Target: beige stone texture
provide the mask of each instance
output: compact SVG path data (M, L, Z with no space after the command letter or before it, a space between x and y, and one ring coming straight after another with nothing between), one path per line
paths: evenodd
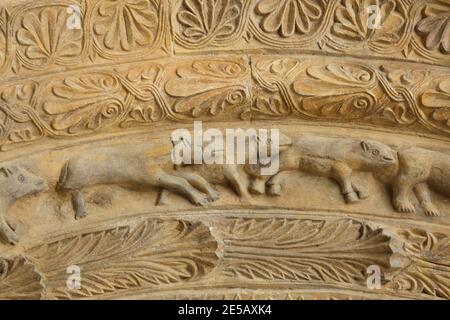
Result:
M0 299L450 299L450 0L14 0L0 1ZM277 129L282 133L279 173L262 177L264 165L172 163L173 130L194 128L194 121L202 121L204 129ZM80 267L80 287L70 287L72 267ZM371 287L374 268L380 271L379 287Z

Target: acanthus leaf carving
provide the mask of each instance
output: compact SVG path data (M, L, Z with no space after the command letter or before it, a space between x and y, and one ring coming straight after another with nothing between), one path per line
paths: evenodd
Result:
M375 230L363 224L349 220L335 220L331 221L317 220L301 220L279 219L236 219L228 221L223 225L225 246L223 271L230 277L251 280L263 280L320 281L330 283L362 283L366 280L364 275L368 266L372 264L376 264L384 268L389 268L389 257L392 252L389 246L390 239L382 234L381 230ZM261 249L257 254L254 250L255 246Z
M240 82L246 81L246 77L249 72L245 65L238 62L206 60L207 61L195 61L191 66L178 68L176 72L177 78L171 80L165 86L166 91L171 97L183 98L183 100L175 102L173 109L175 113L182 115L188 114L192 117L197 118L204 115L213 116L217 116L231 108L235 108L240 106L244 106L250 102L250 94L248 88Z
M256 9L258 13L264 16L261 27L266 32L271 33L278 32L283 37L290 37L295 33L304 34L308 34L312 31L313 23L321 18L323 14L323 11L321 1L307 0L262 0L258 2Z
M435 90L430 90L423 93L422 97L422 102L425 107L432 109L432 118L437 121L444 124L446 127L450 127L450 79L442 79L438 84Z
M425 47L430 50L441 49L444 53L449 54L450 52L450 3L447 1L437 1L426 5L424 12L426 17L417 24L417 29L421 34L425 35Z
M236 21L239 17L242 8L239 1L221 0L206 1L202 0L184 0L184 9L179 12L178 17L179 22L185 27L183 35L195 42L204 42L219 41L227 38L235 32L237 27Z
M405 248L406 256L411 260L410 264L406 267L393 274L391 281L386 286L400 291L404 291L413 293L430 295L434 297L450 299L450 246L448 236L442 234L429 232L417 229L403 230L399 233L405 243Z
M130 51L147 47L152 46L156 40L158 23L157 9L154 5L154 1L144 0L101 0L96 10L97 18L94 24L94 30L96 37L103 45L107 50L116 51Z
M19 46L19 60L29 67L40 69L52 64L73 64L82 52L82 46L83 34L82 29L72 28L67 28L67 23L68 17L66 7L62 6L56 7L45 7L41 9L35 9L26 12L20 21L20 26L16 35Z
M378 1L370 0L343 0L341 4L336 11L336 19L337 23L333 25L332 32L334 35L346 41L354 42L354 44L363 45L367 42L372 49L377 49L372 45L380 44L395 47L401 38L401 30L405 23L405 19L397 10L398 6L396 0L390 0L382 2L378 8L380 17L378 22L376 19L370 20L368 8L371 6L378 6ZM369 28L369 23L378 24Z
M323 67L321 66L314 66L307 68L304 74L297 78L292 85L295 92L303 97L301 104L302 111L315 115L320 114L326 116L341 115L347 117L359 117L369 114L377 102L377 97L372 93L377 81L373 70L359 66L351 65L343 65L329 64Z
M121 90L120 84L116 78L108 74L92 74L79 77L74 77L65 79L62 85L53 87L52 91L54 95L58 100L45 103L44 109L48 114L57 116L53 119L51 124L54 130L74 134L84 130L93 130L115 122L123 113L124 107L119 95ZM62 99L71 102L64 104L57 103Z
M189 281L194 281L210 272L215 266L217 259L216 252L217 244L211 236L208 230L203 224L174 220L148 220L133 226L125 226L89 233L85 233L29 249L27 255L31 261L36 264L47 279L45 294L46 298L53 298L60 299L93 297L124 290L143 288L156 288L175 283ZM83 276L80 290L66 288L66 268L71 265L80 266Z
M0 258L0 299L5 300L23 300L40 299L44 289L43 280L41 276L32 264L23 257L21 255L10 259Z
M4 8L0 8L0 70L2 70L2 68L5 62L7 53L7 42L6 44L7 36L6 38L7 30L7 25L9 16L8 11Z

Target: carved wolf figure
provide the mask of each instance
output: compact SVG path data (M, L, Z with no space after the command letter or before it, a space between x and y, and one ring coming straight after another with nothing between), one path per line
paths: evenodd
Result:
M399 172L394 183L394 206L399 212L412 213L416 211L414 206L410 200L410 195L414 192L420 204L428 216L440 216L440 211L432 202L429 189L430 188L446 196L450 196L450 156L441 152L432 151L416 147L405 147L399 151Z
M18 239L13 227L11 225L6 219L5 214L12 204L19 199L25 196L38 193L45 189L46 186L44 180L27 169L19 165L11 165L9 166L4 166L0 167L0 177L1 181L0 194L0 237L12 244L18 243Z
M183 164L175 166L176 169L180 174L189 172L198 174L205 178L209 183L221 185L230 185L236 194L241 198L248 201L251 197L249 192L256 194L265 194L265 183L269 177L263 176L259 173L255 175L249 163L248 154L247 155L246 164ZM292 142L292 139L283 133L279 131L279 151L282 152L291 146ZM256 136L257 149L262 148L268 151L267 156L271 157L271 150L268 146L272 143L269 138L264 141L258 136ZM166 197L162 193L161 198ZM162 203L166 201L163 199Z
M141 187L157 187L170 190L186 197L194 204L204 206L217 199L217 195L205 180L199 176L186 174L168 173L165 167L171 168L170 158L166 157L159 162L152 150L142 145L131 145L118 148L107 147L71 158L63 167L57 187L58 190L71 192L73 207L75 211L75 218L80 219L87 215L84 200L80 191L84 187L103 184L108 185L114 184Z
M267 183L268 189L268 193L275 196L280 195L282 179L281 171L298 170L314 175L332 178L339 184L341 192L347 203L352 203L368 197L367 190L353 179L353 171L362 171L376 173L376 172L397 164L397 152L386 145L382 143L370 140L358 140L350 139L304 136L294 139L292 146L280 154L280 172L271 178Z

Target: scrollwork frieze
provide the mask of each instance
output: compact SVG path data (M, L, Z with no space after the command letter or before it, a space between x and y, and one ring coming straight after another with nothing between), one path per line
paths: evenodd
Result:
M245 59L216 59L183 60L175 63L149 63L130 66L119 66L113 70L106 68L74 74L64 74L43 78L39 81L20 81L0 88L0 106L2 137L2 145L33 141L45 137L66 137L87 134L113 127L122 129L134 126L151 125L157 122L166 121L178 122L198 120L219 120L234 118L250 108L251 100L251 74L248 63Z
M358 121L373 124L408 128L417 127L437 133L446 135L450 132L447 123L446 116L450 105L448 101L448 77L445 71L433 71L429 68L409 67L402 68L391 64L361 63L344 62L331 59L310 59L299 57L274 57L260 56L253 59L253 77L258 84L254 91L255 98L252 109L253 118L271 119L297 116L305 119L318 120Z

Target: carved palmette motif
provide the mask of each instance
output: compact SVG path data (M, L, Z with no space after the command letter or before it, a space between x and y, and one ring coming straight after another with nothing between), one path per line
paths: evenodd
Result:
M406 129L413 127L443 135L450 135L448 111L450 107L448 78L442 70L417 67L407 70L388 65L345 62L338 59L260 56L251 56L251 62L244 58L213 58L182 60L162 64L150 62L145 64L119 67L112 71L108 68L71 75L64 74L35 80L26 80L0 86L0 130L2 146L38 140L44 137L67 137L107 131L113 128L124 129L163 122L181 122L197 120L215 121L251 119L282 119L290 117L318 121L357 121L361 123L402 127Z
M110 128L125 128L152 124L163 121L182 122L188 120L218 120L236 117L245 110L249 110L251 101L250 72L247 62L243 59L204 59L181 64L169 64L147 63L143 66L123 67L112 71L108 68L80 74L68 75L44 79L40 81L24 81L0 87L0 123L2 144L10 144L33 141L47 136L52 137L83 135Z
M390 57L394 56L403 59L435 62L445 64L449 63L448 50L450 4L444 0L425 1L373 0L255 0L216 1L178 0L175 11L172 16L175 29L175 42L183 51L217 49L226 46L244 48L249 46L266 48L314 50L318 52L333 52Z
M437 72L434 77L428 68L402 70L386 65L372 65L319 59L315 61L309 59L269 57L262 56L254 59L253 77L258 84L255 90L263 89L254 93L255 97L252 109L252 116L258 119L285 118L294 115L305 119L322 120L357 121L403 127L409 127L419 125L431 131L448 134L449 130L446 114L449 106L448 93L448 78L445 74Z

